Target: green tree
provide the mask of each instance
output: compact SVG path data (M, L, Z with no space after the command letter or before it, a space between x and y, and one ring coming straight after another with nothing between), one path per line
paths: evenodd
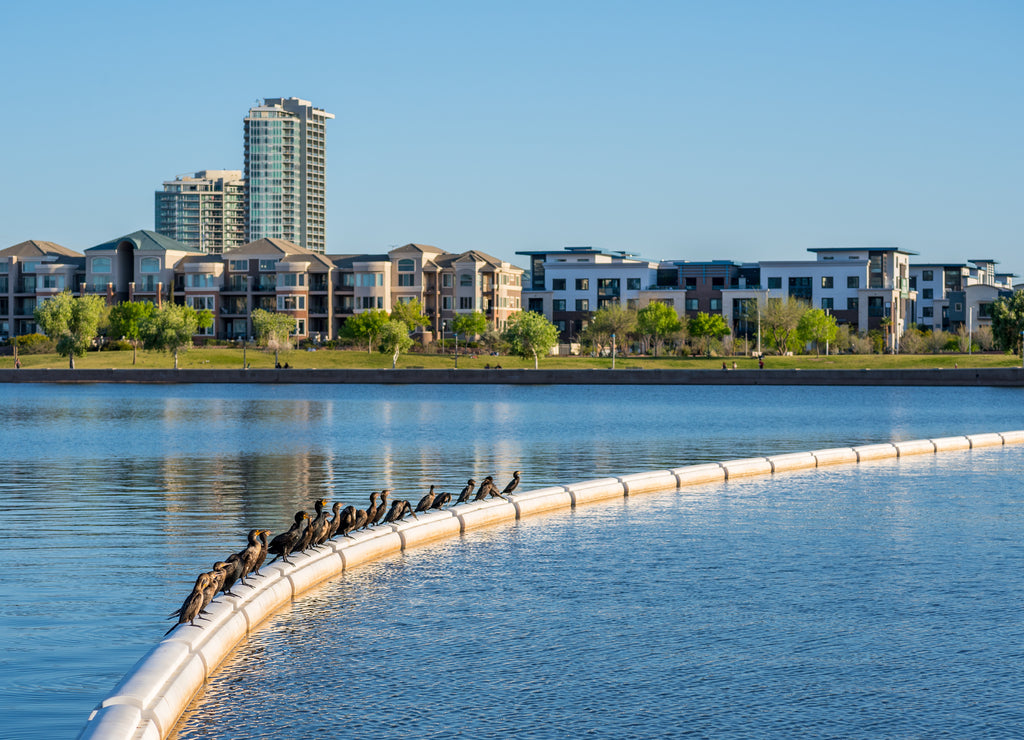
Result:
M475 311L470 313L460 314L452 321L452 331L457 335L462 334L467 340L484 334L488 328L488 321L485 314L479 311Z
M799 319L796 330L797 335L802 342L814 342L816 355L820 357L820 346L825 343L834 342L838 333L838 327L835 317L820 309L808 309Z
M546 354L557 344L559 333L557 327L541 314L529 311L522 311L512 315L509 319L502 335L503 340L508 343L511 353L528 360L532 355L536 370L539 366L539 354Z
M390 316L391 320L397 320L401 321L407 325L407 333L426 326L430 324L430 318L424 314L422 304L418 298L414 298L407 302L396 302L392 309Z
M347 318L342 328L342 335L354 342L365 341L368 354L381 335L384 325L390 320L387 313L378 309L370 309Z
M274 350L275 360L275 367L279 365L279 352L283 350L288 351L292 346L291 336L296 331L296 320L294 316L288 314L272 312L257 308L252 312L251 317L255 334L259 343L263 343L269 350Z
M699 353L710 355L710 347L712 340L720 340L731 332L723 316L719 314L711 314L700 312L689 321L689 330L690 336L696 339Z
M175 370L179 368L179 351L191 346L193 337L201 325L201 317L204 322L212 322L212 314L208 311L197 312L189 306L167 303L154 310L141 326L141 333L144 344L147 348L160 351L169 351L173 353Z
M414 342L409 335L408 325L402 320L391 318L382 328L380 335L380 353L392 353L392 369L396 367L398 358L401 352L408 350Z
M97 333L99 321L105 305L103 298L93 295L74 297L70 291L64 291L51 298L46 299L35 308L34 315L35 321L46 335L56 341L56 350L59 355L69 357L69 369L75 369L74 358L83 356Z
M1001 297L995 300L992 306L992 331L997 346L1006 351L1012 351L1019 354L1022 350L1022 332L1024 332L1024 291L1018 290L1007 297Z
M780 298L769 298L760 309L762 331L766 334L771 344L775 346L780 355L791 349L789 345L794 336L801 317L810 308L806 302L788 296L784 299Z
M600 353L606 344L611 342L613 335L618 344L625 342L627 336L637 328L637 311L625 308L618 301L607 304L595 312L585 331L584 337L593 343Z
M674 308L660 302L652 302L637 312L637 332L654 348L654 356L657 357L660 347L667 337L679 331L684 327L684 323L676 312Z
M132 365L136 364L138 346L142 339L142 326L155 310L154 303L147 301L124 301L112 307L109 313L109 331L112 336L125 338L133 345L133 356Z

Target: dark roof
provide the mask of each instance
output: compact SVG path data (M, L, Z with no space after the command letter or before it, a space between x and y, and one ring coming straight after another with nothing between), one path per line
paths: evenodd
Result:
M387 254L360 254L358 255L332 255L327 257L337 268L352 268L354 262L389 262L391 257Z
M0 251L0 256L15 256L21 258L55 255L80 258L82 254L52 242L37 240L28 240L4 249Z
M124 242L130 242L136 250L155 250L170 251L168 250L198 253L202 253L202 250L192 247L171 238L155 232L146 230L140 230L132 233L87 249L86 252L97 250L108 250L115 249Z
M815 252L836 252L859 251L873 251L896 252L909 255L916 255L919 253L895 247L873 246L852 246L848 247L832 247L810 248L806 251ZM782 262L787 260L778 260Z

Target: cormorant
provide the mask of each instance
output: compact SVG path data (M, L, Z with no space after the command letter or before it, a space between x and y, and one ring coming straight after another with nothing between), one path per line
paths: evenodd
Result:
M365 510L366 518L362 526L367 527L373 523L376 517L379 507L377 501L377 497L380 495L376 492L371 492L370 497L370 506Z
M479 501L486 499L490 495L494 495L490 492L492 488L496 489L493 484L493 480L492 476L487 476L481 483L474 500Z
M307 546L318 546L325 540L329 526L329 513L325 508L328 503L326 499L319 499L314 502L314 506L316 513L316 517L310 522L309 529L309 540Z
M303 522L310 517L306 511L300 511L295 514L294 522L288 531L275 536L268 545L268 553L275 554L275 558L270 562L273 563L280 557L284 562L289 563L288 557L299 543L303 533Z
M411 514L414 518L418 518L412 508L408 501L402 500L395 500L387 514L384 518L384 523L391 523L399 521L407 514Z
M354 521L352 529L354 531L360 530L367 525L367 514L366 510L360 509L356 509L354 513Z
M508 483L501 493L504 494L510 494L516 489L519 484L520 480L520 471L514 471L512 480Z
M420 500L415 509L415 512L421 512L429 510L434 502L435 496L434 492L435 486L431 485L427 494Z
M268 537L271 531L264 529L259 530L260 547L260 551L253 566L252 573L256 575L261 575L260 570L266 559L268 552Z
M169 629L165 634L165 636L182 624L186 622L195 627L195 619L199 616L200 612L205 606L205 591L211 576L207 573L201 573L197 578L193 590L185 600L177 612L171 616L178 615L178 622Z
M258 529L251 529L248 534L248 545L239 554L242 561L242 568L239 577L239 582L246 586L250 585L245 582L245 578L255 569L255 565L261 551L262 546L258 539L258 535L262 531Z
M475 480L471 478L467 481L467 485L462 489L456 502L456 504L461 504L469 501L471 496L472 496L475 485Z
M337 533L348 538L350 532L354 529L356 514L356 510L354 506L348 505L341 511L341 521L337 530Z
M390 489L383 489L380 495L381 497L380 502L374 515L372 518L368 518L367 527L375 525L381 522L387 510L387 501L390 494Z
M432 504L431 508L438 510L441 510L445 504L449 503L452 497L451 493L445 492L438 494Z
M327 536L324 541L332 539L337 533L341 523L341 516L340 514L341 506L340 502L334 502L332 509L333 516L329 523Z
M224 580L220 588L227 596L238 597L238 595L233 593L231 589L236 582L241 578L244 565L241 553L233 553L224 561L227 566L224 570L225 572Z

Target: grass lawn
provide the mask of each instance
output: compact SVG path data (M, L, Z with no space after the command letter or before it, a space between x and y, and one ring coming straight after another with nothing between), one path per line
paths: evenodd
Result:
M947 354L933 355L837 355L823 356L805 355L789 357L765 356L765 369L830 369L951 368L1015 367L1022 365L1019 357L1005 353L967 354ZM314 352L295 350L280 353L280 361L296 368L329 369L390 369L392 356L374 352L320 349ZM748 357L702 358L621 356L616 359L616 369L721 369L723 360L731 369L734 361L739 369L758 368L758 360ZM109 352L91 352L75 361L78 368L152 369L173 367L173 355L166 353L139 350L137 363L133 366L131 351ZM213 347L191 349L179 353L179 367L183 369L198 368L242 368L242 349ZM487 365L505 368L533 368L533 361L511 356L460 355L458 367L482 369ZM547 369L566 369L611 368L610 358L572 357L541 357L539 367ZM452 368L454 363L451 355L408 353L398 359L398 368ZM20 354L22 368L68 368L68 360L55 354L31 355ZM253 369L274 367L274 353L249 348L244 357ZM0 357L0 368L14 368L14 356Z

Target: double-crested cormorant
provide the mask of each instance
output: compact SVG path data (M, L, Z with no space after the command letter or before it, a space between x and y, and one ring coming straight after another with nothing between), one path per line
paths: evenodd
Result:
M377 497L380 495L376 492L371 492L370 497L370 505L364 512L366 516L365 520L360 528L370 526L375 520L379 507L377 501Z
M438 510L442 509L444 505L451 501L452 495L448 492L442 492L436 496L432 504L431 508Z
M251 572L255 575L261 575L260 570L266 559L268 552L268 537L271 531L264 529L259 530L260 550L252 570Z
M415 512L421 512L429 510L434 502L435 496L434 492L435 486L431 484L428 493L421 498L415 509Z
M230 590L234 584L241 578L244 566L241 553L233 553L224 560L226 565L224 579L220 589L228 596L239 597Z
M292 563L288 559L288 555L292 553L296 546L298 545L303 534L303 522L310 517L306 511L300 511L295 514L294 522L288 531L275 536L268 545L268 553L276 555L271 563L275 562L280 557L285 563Z
M334 537L337 533L341 523L341 516L340 514L341 506L340 502L335 502L332 507L333 516L329 523L327 534L325 541L329 540Z
M512 480L508 483L501 493L504 494L510 494L518 487L520 480L520 471L514 471Z
M456 504L461 504L469 501L471 496L472 496L475 485L475 480L471 478L467 481L467 485L462 489L456 502Z
M367 514L366 510L360 509L356 509L354 513L354 520L352 530L357 531L366 526L367 522Z
M349 533L355 528L356 510L354 506L348 505L341 511L341 520L336 533L346 537L350 536Z
M211 576L207 573L203 573L198 576L193 589L176 613L172 613L171 617L178 616L178 622L169 629L164 635L168 634L180 625L187 622L195 627L195 620L205 605L205 591Z
M408 501L398 499L394 501L390 509L384 518L384 523L393 523L401 520L407 514L411 514L414 518L418 518L412 508Z
M250 585L245 582L245 578L255 569L257 560L262 549L262 546L258 539L258 536L262 530L256 529L251 529L248 534L248 545L238 554L242 562L242 566L239 578L239 582L244 585Z
M373 517L368 518L367 527L375 525L381 522L387 510L387 501L390 494L390 489L382 489L380 496L380 502Z
M317 546L326 540L328 529L330 524L329 519L329 513L326 509L327 499L319 499L314 502L316 514L315 518L310 522L309 529L309 541L307 546Z
M494 495L490 492L492 488L496 490L493 484L493 480L492 476L487 476L481 483L474 500L479 501L486 499L490 495Z

